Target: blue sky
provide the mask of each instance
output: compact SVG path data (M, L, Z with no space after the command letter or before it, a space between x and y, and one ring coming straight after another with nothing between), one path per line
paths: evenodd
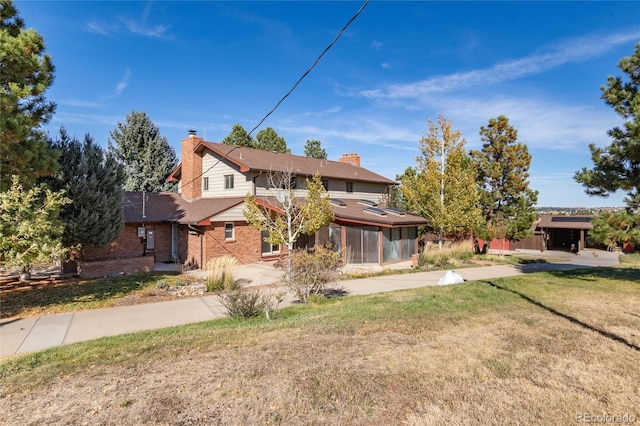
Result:
M622 57L630 56L640 38L640 2L458 2L393 2L371 1L317 66L255 133L269 125L285 138L292 153L302 155L306 139L319 139L332 160L344 153L360 153L363 166L392 179L415 163L420 139L428 128L427 120L436 121L441 113L465 136L468 149L481 149L480 128L499 115L507 116L532 155L530 186L540 192L538 206L621 206L624 193L605 198L589 198L571 176L582 167L592 167L588 144L609 145L607 131L623 122L599 97L608 75L623 75L616 65ZM133 110L146 112L179 155L180 141L191 128L210 141L221 141L237 122L250 131L303 74L359 8L363 2L240 2L16 1L16 5L27 25L42 34L56 69L56 79L46 96L59 105L47 130L53 135L61 125L80 138L87 132L106 148L109 133Z

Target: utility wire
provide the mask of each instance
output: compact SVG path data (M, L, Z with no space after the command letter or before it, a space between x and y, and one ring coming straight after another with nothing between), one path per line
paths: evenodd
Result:
M365 0L359 9L341 29L333 40L316 59L313 63L302 75L291 88L276 104L260 121L248 134L250 136L266 120L297 87L315 67L321 59L334 45L346 30L361 13L369 2L369 0ZM182 184L182 189L187 185L191 184L196 180L212 169L236 149L239 147L236 145L226 154L207 169L192 179L188 182Z
M280 105L297 87L308 74L313 70L320 60L333 46L353 21L357 18L367 5L369 0L365 0L358 11L355 14L343 27L339 32L334 39L315 60L314 62L296 82L291 88L248 134L251 135Z

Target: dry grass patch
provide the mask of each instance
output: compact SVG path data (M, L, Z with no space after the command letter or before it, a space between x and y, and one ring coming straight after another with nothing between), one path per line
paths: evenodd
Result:
M520 293L546 306L601 330L612 333L639 347L640 347L640 269L628 268L592 268L569 271L560 271L536 274L534 276L506 278L494 281L497 285Z
M427 425L440 424L570 424L582 412L640 415L640 353L532 305L513 294L477 282L329 301L318 305L286 308L275 321L254 320L244 323L226 320L89 342L18 358L0 365L0 407L6 424L200 424L205 425L288 424L348 425L395 424Z

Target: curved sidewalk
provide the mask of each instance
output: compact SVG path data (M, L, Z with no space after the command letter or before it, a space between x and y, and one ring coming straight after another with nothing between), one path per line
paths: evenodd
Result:
M205 321L223 317L226 313L215 295L169 301L35 317L0 320L0 357L41 350L51 347L103 337ZM588 254L572 257L567 263L544 263L515 266L505 265L479 267L460 269L456 271L467 281L472 281L499 278L541 271L574 269L592 266L612 266L617 264L618 256L606 255L592 256ZM407 274L382 276L340 281L337 286L349 295L360 295L437 285L439 279L444 275L445 271L432 271ZM274 282L281 272L264 265L245 265L237 275L255 285L262 285ZM291 303L289 299L280 306L285 306Z

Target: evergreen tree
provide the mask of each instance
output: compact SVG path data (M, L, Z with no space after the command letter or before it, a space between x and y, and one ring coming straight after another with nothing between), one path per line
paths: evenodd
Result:
M232 127L231 133L222 140L222 143L242 147L246 147L253 148L255 143L253 139L248 133L241 125L236 123Z
M479 236L489 240L496 238L515 240L521 240L531 235L531 226L537 216L535 205L537 201L537 191L530 190L528 181L531 158L526 145L517 142L517 130L509 124L508 117L500 116L494 119L490 119L487 127L481 127L480 133L483 144L482 150L470 152L471 157L476 163L477 175L480 197L480 202L485 223L479 230Z
M304 156L310 158L323 159L327 160L327 154L324 148L322 148L320 140L307 140L305 145L304 152Z
M626 210L621 210L615 212L603 211L598 215L592 218L593 229L589 233L589 238L594 242L605 245L612 248L622 247L626 242L636 247L640 246L640 215L633 214Z
M608 76L607 85L601 87L602 97L607 105L611 106L625 121L623 127L615 127L607 132L613 140L609 147L599 148L590 143L589 147L594 165L593 169L584 168L574 174L574 179L586 188L586 194L605 197L618 190L628 191L625 201L629 209L636 213L640 212L640 43L636 43L633 55L624 58L618 63L618 67L628 76L624 82L622 77Z
M75 138L70 138L66 129L60 128L60 137L53 145L62 152L59 170L49 183L50 187L56 191L63 190L71 202L61 208L60 217L65 225L62 242L66 247L101 247L116 239L124 228L124 218L122 209L124 174L123 168L111 155L107 153L87 134L82 143Z
M410 210L429 220L429 228L438 233L441 244L444 237L457 237L465 235L476 229L481 220L481 213L478 206L479 196L475 180L476 171L464 148L466 142L459 131L451 129L451 122L446 120L443 116L439 116L438 125L429 120L429 131L420 140L420 149L422 156L417 157L416 174L406 174L402 181L401 189Z
M38 177L49 175L55 171L59 153L51 148L41 126L50 120L55 110L56 104L45 99L45 92L52 84L54 77L54 68L49 55L44 54L45 48L44 40L34 29L24 29L24 23L11 0L0 0L0 171L0 190L6 190L11 184L12 175L16 175L19 181L28 187L32 185Z
M177 158L174 150L168 143L166 138L161 136L159 130L144 112L132 111L126 118L126 123L117 123L117 128L110 133L111 138L108 142L109 152L124 166L125 174L125 180L124 189L132 191L147 191L154 192L175 190L175 184L166 181L167 178L177 166Z
M21 279L28 279L33 265L37 263L48 263L64 253L61 236L65 226L59 218L59 212L61 207L69 202L62 192L52 192L46 185L34 186L28 189L23 187L15 174L12 179L12 184L8 190L0 192L0 257L8 267L16 266L20 268L22 274Z
M287 147L285 139L277 134L273 128L267 126L267 128L257 133L255 142L254 147L258 149L275 152L282 153L290 153L290 151Z

